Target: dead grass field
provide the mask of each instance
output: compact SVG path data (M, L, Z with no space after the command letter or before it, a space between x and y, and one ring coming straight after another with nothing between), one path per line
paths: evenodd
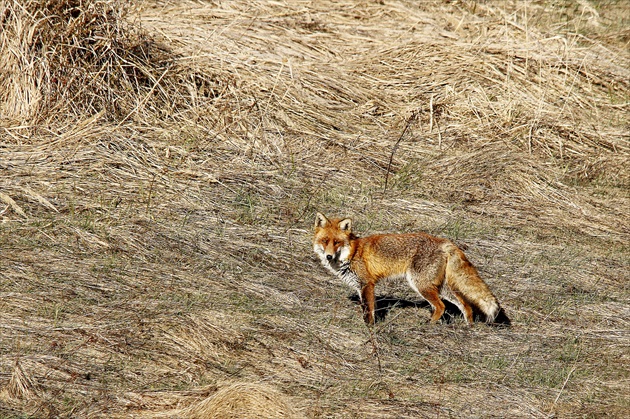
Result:
M184 418L238 415L322 418L578 418L623 417L630 409L630 52L630 5L623 0L491 1L146 1L129 6L114 0L0 0L0 418ZM350 291L321 268L311 249L311 228L316 211L353 217L359 234L421 230L450 238L464 246L512 320L511 328L467 327L460 316L431 327L428 308L403 284L387 283L376 289L383 308L381 321L368 330Z

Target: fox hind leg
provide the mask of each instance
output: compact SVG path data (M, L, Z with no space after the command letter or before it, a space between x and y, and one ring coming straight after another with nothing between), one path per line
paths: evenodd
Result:
M469 325L472 326L474 319L474 314L473 309L470 303L466 300L461 292L456 290L451 289L449 286L446 285L442 287L440 294L441 298L448 301L456 306L462 314Z
M407 272L406 278L411 288L424 298L434 309L431 319L431 323L435 323L439 321L444 313L445 309L445 304L441 299L438 284L442 283L445 272L444 266L434 265L421 270L411 270Z
M453 291L452 293L455 298L455 301L450 301L457 306L464 316L469 325L472 326L474 321L473 314L473 309L459 292Z
M431 323L435 323L438 322L444 313L445 309L445 306L443 302L440 298L438 290L435 286L431 286L431 287L420 292L419 292L421 296L429 302L434 309L431 319Z
M423 288L422 291L419 290L417 284L417 278L413 275L408 274L407 277L408 282L411 288L424 298L433 308L434 310L431 318L431 322L434 323L438 322L444 313L445 309L445 305L441 299L437 286L432 284L428 287Z

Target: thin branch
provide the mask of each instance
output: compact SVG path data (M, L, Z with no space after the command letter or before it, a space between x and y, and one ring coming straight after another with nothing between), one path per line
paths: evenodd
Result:
M394 155L399 146L400 143L407 131L412 122L416 119L417 115L417 111L413 111L409 118L401 134L395 144L392 150L387 168L384 185L384 191L386 191L388 184L388 179L392 164Z

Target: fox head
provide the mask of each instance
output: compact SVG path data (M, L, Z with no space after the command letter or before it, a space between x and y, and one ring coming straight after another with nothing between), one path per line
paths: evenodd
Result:
M351 242L355 237L351 232L352 222L351 218L337 219L329 219L321 213L317 213L315 225L314 244L314 251L320 258L323 265L336 273L342 264L347 261L351 250Z

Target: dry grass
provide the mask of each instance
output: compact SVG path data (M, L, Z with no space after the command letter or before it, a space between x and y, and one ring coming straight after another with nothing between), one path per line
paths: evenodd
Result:
M292 418L296 416L292 409L287 403L284 396L273 388L263 385L255 385L247 383L235 383L220 390L207 399L202 401L187 411L184 416L194 419L237 419L247 417L264 419L269 418Z
M622 417L629 407L629 280L630 101L629 6L623 1L262 2L146 1L131 7L115 0L0 1L0 417L181 417L224 401L240 400L237 383L256 383L261 398L241 403L309 417ZM346 289L320 268L311 251L310 230L315 210L353 216L361 232L425 230L461 242L513 320L512 328L466 327L461 318L431 328L426 310L402 284L386 283L377 291L388 298L383 320L368 331Z

